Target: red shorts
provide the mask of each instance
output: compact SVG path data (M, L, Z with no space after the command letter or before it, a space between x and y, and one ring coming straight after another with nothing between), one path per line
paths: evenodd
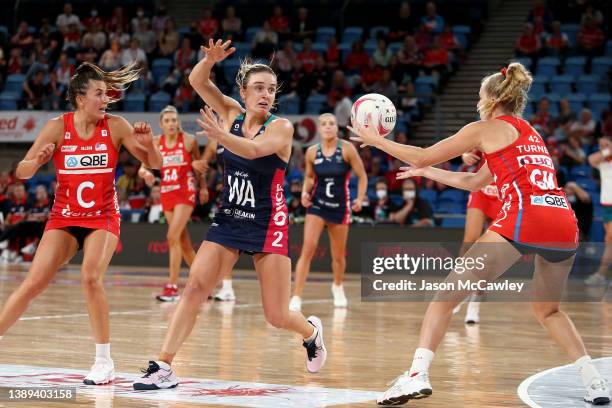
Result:
M45 231L56 229L62 229L70 227L79 227L97 230L106 230L119 238L120 234L120 218L119 214L106 217L71 218L54 215L52 214L48 220L45 227Z
M177 190L175 191L161 194L161 202L163 211L173 211L174 207L179 204L183 204L194 207L196 203L195 192L193 192L182 190Z
M494 222L489 226L489 230L496 232L508 239L518 243L541 248L566 250L575 249L578 245L578 230L576 217L567 200L564 196L558 196L556 203L553 198L547 202L538 198L547 196L527 196L522 209L520 209L517 201L505 202Z
M497 197L492 196L488 195L481 191L471 192L468 199L467 208L473 208L480 209L490 220L494 220L497 216L500 211L502 203Z

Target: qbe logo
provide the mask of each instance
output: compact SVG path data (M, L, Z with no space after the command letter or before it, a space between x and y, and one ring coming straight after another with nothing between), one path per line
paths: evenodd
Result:
M102 153L100 154L69 155L64 156L64 164L66 168L74 169L93 168L100 168L107 167L108 163L108 153Z
M531 205L554 207L559 208L565 208L565 209L569 208L566 200L564 196L551 195L548 194L540 196L531 196Z

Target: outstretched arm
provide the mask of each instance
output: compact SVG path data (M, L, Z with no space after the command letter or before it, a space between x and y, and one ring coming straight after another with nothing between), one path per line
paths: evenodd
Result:
M433 167L418 168L410 167L401 167L402 172L397 174L397 179L404 179L417 176L422 176L449 186L470 191L478 191L493 181L493 177L487 165L483 165L478 172L474 173L449 171Z
M63 135L63 121L60 117L49 120L45 125L22 161L19 162L15 173L16 177L20 179L30 179L42 165L48 162L52 157L56 147L59 144L58 135Z
M118 116L113 116L109 122L111 129L111 133L119 136L121 144L145 166L150 169L160 169L162 165L162 158L161 154L153 141L153 136L151 128L149 124L144 122L136 122L133 127L129 124L125 118Z

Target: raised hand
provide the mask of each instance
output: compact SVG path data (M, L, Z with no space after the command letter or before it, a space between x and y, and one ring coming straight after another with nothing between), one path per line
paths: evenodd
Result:
M398 172L396 176L397 179L405 179L413 177L422 176L424 176L425 170L427 168L418 168L407 166L403 166L405 167L400 167L401 172Z
M202 128L202 131L196 133L196 135L201 136L205 136L212 140L219 142L225 134L225 130L223 126L223 121L215 116L213 109L208 106L206 106L204 110L200 109L201 118L196 119L196 123Z
M44 145L42 149L36 154L35 160L37 165L42 165L48 162L52 157L55 150L55 144L51 143L47 143L49 144Z
M214 63L221 62L237 50L234 47L228 48L231 43L231 39L224 42L218 39L215 43L211 38L209 41L208 47L204 46L201 46L201 49L204 53L206 60Z
M135 122L133 128L133 135L137 141L137 142L146 147L149 147L153 145L153 135L152 130L149 124L145 122Z
M203 173L209 169L209 166L207 161L203 159L198 159L200 160L193 160L192 163L192 167L196 172Z
M357 142L361 143L360 147L364 147L369 145L373 145L381 137L377 130L372 126L365 127L358 122L352 123L351 121L351 125L346 127L351 131L358 136L351 136L350 139ZM368 123L372 124L372 118L371 114L367 114L367 119Z

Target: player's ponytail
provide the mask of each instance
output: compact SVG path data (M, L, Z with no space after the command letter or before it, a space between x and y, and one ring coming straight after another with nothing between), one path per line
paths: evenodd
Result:
M247 86L250 75L262 72L270 73L276 77L276 74L272 68L268 65L261 63L255 63L247 58L242 61L238 72L236 76L236 83L240 88L244 88Z
M76 70L70 80L67 96L68 101L76 108L77 107L76 100L77 95L82 95L86 93L90 80L104 81L106 83L108 90L112 90L120 92L124 91L130 83L135 81L139 78L140 70L135 62L116 70L107 72L95 65L84 61ZM111 97L109 103L115 102L119 99Z
M488 117L497 106L501 106L504 111L516 116L521 116L524 110L528 100L527 94L533 80L531 73L520 63L513 62L499 72L485 77L482 82L484 91L488 97L488 101L478 108L483 117Z

